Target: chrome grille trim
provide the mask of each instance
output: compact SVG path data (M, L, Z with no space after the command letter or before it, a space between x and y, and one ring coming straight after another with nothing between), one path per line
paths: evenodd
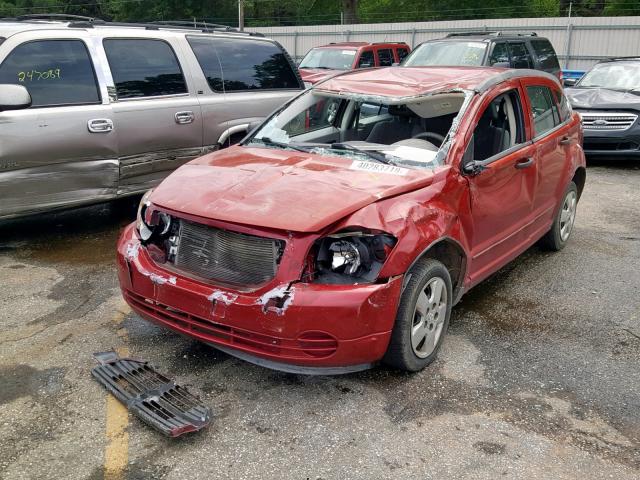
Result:
M630 128L635 122L638 116L636 114L624 112L606 112L584 111L579 111L584 129L601 130L614 130L621 131Z
M183 220L180 220L179 241L174 262L176 268L183 271L211 281L237 285L259 285L267 282L275 276L280 255L284 242L280 240L244 234L216 228Z

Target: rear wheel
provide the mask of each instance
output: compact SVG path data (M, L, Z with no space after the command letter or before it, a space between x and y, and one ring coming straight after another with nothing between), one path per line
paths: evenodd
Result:
M389 346L383 360L387 364L406 371L419 371L432 362L435 358L448 328L452 302L452 289L450 276L448 271L442 263L433 259L422 259L407 274L408 280L402 294Z
M575 183L571 182L565 193L561 206L555 217L551 228L540 241L543 246L554 251L558 251L565 247L572 233L577 210L578 196L578 191Z

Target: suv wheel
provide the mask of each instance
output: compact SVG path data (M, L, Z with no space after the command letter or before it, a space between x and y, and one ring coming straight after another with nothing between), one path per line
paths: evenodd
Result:
M390 365L406 371L419 371L432 362L435 358L448 328L452 302L452 288L450 274L442 263L433 259L422 259L407 274L409 279L403 291L389 345L383 361Z
M576 184L572 181L566 191L560 208L557 213L554 219L552 227L541 240L541 244L545 247L554 251L558 251L565 247L572 233L576 215L578 199L578 193Z

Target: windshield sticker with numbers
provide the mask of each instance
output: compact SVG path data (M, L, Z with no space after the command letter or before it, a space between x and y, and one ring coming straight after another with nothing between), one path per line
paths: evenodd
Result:
M365 171L375 173L384 173L403 176L407 174L408 169L399 167L392 165L371 162L365 161L353 161L349 169L354 170Z

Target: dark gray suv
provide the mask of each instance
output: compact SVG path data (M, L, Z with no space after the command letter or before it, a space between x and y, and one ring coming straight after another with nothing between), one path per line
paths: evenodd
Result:
M555 50L549 40L534 33L476 32L465 32L463 33L452 33L442 39L426 41L417 46L402 62L401 66L490 66L522 69L533 69L545 71L561 79L561 70Z

